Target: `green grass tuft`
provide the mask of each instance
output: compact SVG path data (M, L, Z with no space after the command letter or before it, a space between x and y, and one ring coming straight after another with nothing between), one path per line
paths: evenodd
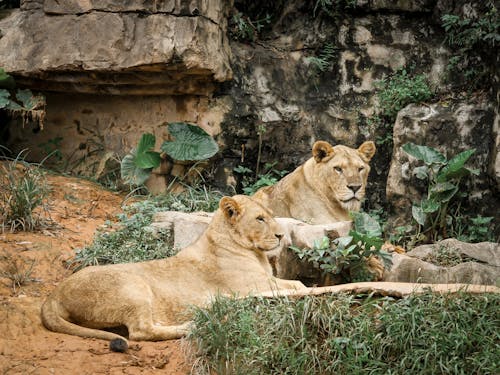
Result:
M363 299L348 295L306 297L294 300L252 298L237 300L218 297L209 309L195 309L196 325L189 338L197 349L197 363L199 372L226 374L449 374L494 374L500 367L500 318L498 314L500 294L471 295L465 294L448 295L426 294L397 300L391 298Z

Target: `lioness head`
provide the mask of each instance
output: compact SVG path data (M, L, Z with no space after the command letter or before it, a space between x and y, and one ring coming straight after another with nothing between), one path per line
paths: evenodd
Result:
M239 195L231 197L224 197L220 200L219 207L223 213L225 221L229 224L230 228L229 235L237 244L245 248L266 251L272 250L278 247L284 234L282 229L273 217L270 211L247 196Z
M376 149L375 144L371 141L364 142L357 150L343 145L331 146L328 142L322 141L318 141L313 145L312 154L316 162L315 169L316 173L328 191L328 196L336 199L345 210L352 211L359 211L361 202L365 195L365 189L370 169L369 162L375 153Z

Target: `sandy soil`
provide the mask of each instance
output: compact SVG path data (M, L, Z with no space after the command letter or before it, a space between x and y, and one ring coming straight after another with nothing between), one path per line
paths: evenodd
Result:
M38 232L0 233L0 273L30 276L24 284L16 287L8 277L0 277L0 374L161 374L189 374L190 366L185 360L179 340L160 342L131 342L131 347L126 354L109 352L107 341L88 339L50 332L43 327L38 313L45 298L61 280L71 274L65 262L73 257L75 250L91 242L95 232L106 220L116 220L115 215L121 211L122 195L108 191L89 181L59 176L46 176L52 189L48 212L53 224Z

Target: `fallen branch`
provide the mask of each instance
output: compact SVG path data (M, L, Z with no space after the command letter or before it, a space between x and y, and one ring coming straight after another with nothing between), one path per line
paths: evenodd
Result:
M474 293L500 293L500 288L490 285L458 284L425 284L413 283L391 282L361 282L323 287L314 287L301 290L273 290L252 295L258 297L279 297L283 296L298 297L312 295L347 293L360 294L372 294L402 298L411 294L422 294L430 291L437 293L455 293L459 292Z

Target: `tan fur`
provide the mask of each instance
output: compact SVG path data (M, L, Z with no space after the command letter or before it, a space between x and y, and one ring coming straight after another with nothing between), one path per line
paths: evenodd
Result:
M167 259L137 263L88 267L74 274L59 284L42 306L42 321L47 328L57 332L109 340L125 338L116 334L101 329L126 325L131 340L164 340L178 338L187 333L189 320L188 307L192 305L201 306L208 304L213 296L220 294L233 294L246 295L269 290L296 289L306 288L301 282L278 279L272 276L272 269L264 252L275 249L283 235L282 230L269 211L246 196L222 197L219 207L207 229L195 243L182 250L176 255Z
M317 141L313 146L312 157L273 186L262 188L252 197L271 210L276 217L292 217L313 224L322 224L350 220L349 211L359 211L361 203L365 195L365 190L370 169L369 162L375 153L376 149L374 143L370 141L364 142L357 150L342 145L332 146L326 141Z

